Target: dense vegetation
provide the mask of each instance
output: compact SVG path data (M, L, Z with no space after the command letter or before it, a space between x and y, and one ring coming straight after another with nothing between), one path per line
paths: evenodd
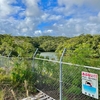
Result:
M0 59L0 100L21 100L21 99L26 97L30 95L32 95L37 92L36 87L35 89L36 78L36 74L33 72L32 67L32 60L28 61L30 60L27 61L27 60L23 58L24 59L19 59L18 57L14 58L16 57L8 59L7 57L1 57ZM3 63L1 63L2 60Z
M81 35L69 38L67 37L61 37L63 36L57 37L47 36L33 37L15 36L13 36L5 34L6 35L0 35L0 54L6 56L8 56L11 51L11 55L9 56L18 57L16 56L27 57L32 57L34 52L35 52L36 48L39 48L39 52L57 52L60 56L62 52L65 47L67 51L66 52L64 61L75 63L87 65L98 66L100 65L99 61L100 55L100 35L95 35L85 34L87 35L81 34Z
M57 47L56 52L58 52L59 55L61 53L63 48L66 48L67 49L66 54L64 60L64 61L69 62L80 64L85 65L93 66L97 67L95 66L100 66L100 35L93 35L93 36L89 34L86 35L82 34L82 35L71 38L66 41L62 44L61 44Z
M28 61L26 57L32 57L37 47L39 49L38 53L43 52L57 52L59 58L64 48L66 48L66 52L63 59L64 61L69 62L75 63L83 65L89 65L93 66L98 67L100 66L100 35L92 35L88 34L86 35L82 34L79 36L74 37L70 38L66 37L55 37L49 36L31 37L17 36L13 36L5 34L6 35L0 35L0 55L2 55L0 59L0 100L4 100L2 99L9 100L20 99L20 98L28 96L28 95L36 93L36 91L35 86L40 84L41 83L40 87L44 88L44 87L49 90L48 86L50 89L57 90L56 92L59 92L59 65L55 63L40 61L35 61L36 65L37 65L33 72L32 66L35 66L30 58ZM72 96L76 98L75 96L76 94L77 98L81 95L82 97L81 90L81 77L78 77L81 75L81 71L88 71L88 69L80 67L71 66L67 65L63 65L63 76L64 74L63 80L65 96L65 100L67 96L69 100L70 96L72 99ZM100 73L96 70L91 70L91 72L99 74ZM7 57L10 53L10 58L8 59ZM9 61L8 62L8 63L5 62ZM77 75L76 73L77 70Z
M54 37L48 36L32 37L16 36L7 35L7 34L5 35L0 35L0 54L3 55L7 56L10 52L12 52L11 55L12 56L19 56L17 55L22 56L31 57L34 52L36 48L39 48L39 51L56 51L56 49L60 43L61 43L68 39L67 37Z

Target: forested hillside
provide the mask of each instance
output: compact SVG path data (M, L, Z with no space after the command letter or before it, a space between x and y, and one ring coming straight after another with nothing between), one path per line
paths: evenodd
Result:
M64 41L64 43L59 45L56 50L56 51L60 53L62 48L67 48L67 49L75 52L76 53L83 52L87 52L86 56L88 57L92 57L99 58L100 56L100 35L93 35L93 36L89 34L86 35L82 34L82 35L68 39L69 40Z
M0 35L0 54L5 56L9 56L8 55L11 51L11 56L19 56L17 55L24 57L31 57L35 51L37 47L38 49L39 47L39 51L41 52L45 52L47 51L51 52L55 52L60 43L64 43L64 41L66 41L70 38L64 37L56 37L48 36L32 37L17 36L13 36L5 34L6 35Z
M77 63L90 65L90 62L92 63L91 65L98 64L100 56L100 35L95 35L85 34L87 35L81 34L80 36L70 37L72 38L65 37L59 36L61 37L44 36L36 37L31 37L17 36L13 36L5 34L6 35L0 35L0 54L6 56L11 52L11 56L16 57L16 56L27 57L32 57L33 53L35 52L36 48L39 48L39 52L57 52L60 56L64 48L66 48L65 61L70 61L74 63Z
M61 54L61 53L63 49L64 48L68 49L66 50L66 54L64 60L65 61L79 64L93 66L100 66L100 35L92 35L88 34L86 35L82 34L79 36L73 37L65 41L64 42L64 43L59 45L56 50L57 53L60 54Z

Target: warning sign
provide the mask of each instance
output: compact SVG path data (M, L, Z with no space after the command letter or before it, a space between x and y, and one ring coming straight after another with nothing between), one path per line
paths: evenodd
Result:
M91 73L82 71L82 93L91 97L98 99L98 74Z

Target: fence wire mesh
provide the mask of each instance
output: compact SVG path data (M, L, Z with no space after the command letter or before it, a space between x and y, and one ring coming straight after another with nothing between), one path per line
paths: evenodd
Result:
M62 100L96 100L96 99L86 95L82 94L82 71L98 74L98 89L99 99L97 100L100 100L100 70L91 68L86 68L83 66L77 66L69 64L65 63L67 64L62 63ZM35 84L38 89L44 92L50 96L57 100L59 100L60 96L59 98L59 90L60 92L59 83L59 70L60 66L59 62L55 62L47 60L41 60L37 59L31 60L33 59L28 59L28 60L30 64L30 66L32 65L34 73L36 74L36 80ZM3 57L4 56L0 57L0 67L4 67L9 68L14 66L14 62L16 62L16 58L11 58ZM17 61L21 62L24 60L18 60L17 58Z
M98 92L100 93L100 71L99 73L100 70L93 69L87 68L85 68L81 66L66 65L63 65L63 100L96 100L92 97L90 97L92 95L88 94L87 95L91 95L90 96L86 96L86 95L82 94L82 71L92 73L98 74L98 79L99 77L98 81L98 85L99 89L98 88L99 91Z
M98 85L99 89L98 94L100 94L100 72L99 72L100 70L96 69L86 68L85 67L80 65L76 66L71 64L63 64L62 62L62 100L96 100L95 98L88 96L84 94L82 94L82 71L85 71L86 72L98 74ZM37 80L36 84L37 88L41 90L57 100L59 100L60 96L59 98L59 90L60 92L59 83L59 62L57 63L51 61L35 60L34 63L35 61L34 67L35 71L37 74ZM100 95L99 96L100 98Z
M30 95L31 93L32 92L36 90L34 87L34 90L31 86L34 86L35 76L31 70L32 68L32 59L19 57L8 57L0 56L0 100L22 100L22 98L26 97L25 83L24 83L27 78L27 80L30 79L29 81L30 81L29 85L30 87L28 88L29 92L31 90ZM14 98L13 94L14 94L16 98ZM30 89L32 88L32 90Z
M34 68L35 73L36 71L37 77L36 87L44 92L50 96L58 100L59 100L59 66L58 68L59 64L57 63L47 61L39 60L35 60L34 63L35 61Z
M0 56L0 67L12 67L14 64L16 62L20 59L16 57L10 57Z

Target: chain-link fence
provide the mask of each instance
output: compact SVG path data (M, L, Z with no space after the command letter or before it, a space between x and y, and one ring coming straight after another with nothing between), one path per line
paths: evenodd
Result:
M86 72L87 74L88 75L93 75L95 74L93 73L98 74L98 80L97 78L98 82L98 86L94 87L97 88L98 88L98 95L100 92L100 69L98 68L93 68L88 66L72 65L64 64L63 67L63 100L95 100L94 95L96 94L94 93L89 92L92 91L93 91L94 85L97 83L93 83L96 82L96 79L92 78L94 77L92 76L86 76L85 81L86 82L82 83L82 72ZM85 93L86 94L82 94L82 85L86 85L88 89L87 89ZM88 81L88 84L85 83ZM91 89L90 91L87 90L89 89ZM94 82L90 82L93 81L94 81ZM93 88L92 86L93 84ZM100 100L100 98L98 99Z
M59 98L59 64L54 62L50 62L45 60L34 60L34 71L36 72L37 76L37 78L36 87L40 90L44 92L50 96L58 100Z
M68 63L62 62L61 61L62 65L62 100L95 100L95 98L91 97L90 96L92 95L90 94L82 94L82 71L92 73L98 74L98 91L99 99L97 100L100 100L100 72L100 68L91 67L87 66L76 65ZM32 63L33 71L35 72L36 78L36 83L35 81L36 88L44 92L55 99L58 100L60 99L60 68L60 63L59 61L44 59L38 58L33 59L35 60L29 59L28 58L29 63ZM13 65L16 59L15 58L11 58L5 57L1 56L3 57L0 57L0 67L5 67L7 68L15 66ZM16 61L22 62L24 60L20 60L20 59ZM91 95L89 96L87 96L87 95Z
M5 65L5 67L9 65L9 58L7 57L1 56L0 59L0 67L4 67Z
M83 94L82 93L82 71L90 73L93 73L98 74L98 86L100 89L100 69L98 68L86 66L77 65L68 63L62 62L62 100L95 100L94 96L93 94L89 94L88 93L87 91L87 95ZM57 100L61 99L60 98L60 81L59 77L60 71L59 72L60 66L60 62L58 61L53 61L49 60L41 59L36 58L34 61L34 69L37 74L37 78L36 87L49 95ZM100 91L98 88L98 93L99 95ZM92 78L88 80L89 81L91 81ZM95 83L91 84L94 85L94 84ZM88 83L87 85L89 85ZM88 94L89 96L87 96Z
M10 57L0 56L0 67L12 67L16 61L17 63L17 61L21 59L17 57Z
M35 95L36 89L34 86L35 80L35 76L33 72L32 71L32 59L28 58L16 57L10 57L0 56L0 100L23 100L21 99L27 97L28 94L32 95L30 94L34 93ZM28 91L28 93L25 92Z

